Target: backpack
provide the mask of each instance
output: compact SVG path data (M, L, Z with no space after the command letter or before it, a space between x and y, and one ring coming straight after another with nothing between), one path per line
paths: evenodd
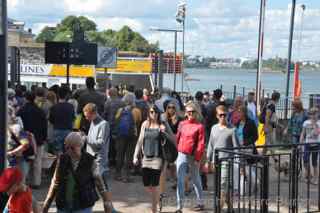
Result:
M118 122L117 131L117 136L124 137L130 137L135 135L135 125L131 109L126 108L122 108L121 111L120 117Z

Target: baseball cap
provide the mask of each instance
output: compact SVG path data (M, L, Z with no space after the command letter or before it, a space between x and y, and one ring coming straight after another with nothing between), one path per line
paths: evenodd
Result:
M0 192L6 192L13 184L20 183L22 180L22 175L21 171L17 168L8 168L4 170L0 177Z

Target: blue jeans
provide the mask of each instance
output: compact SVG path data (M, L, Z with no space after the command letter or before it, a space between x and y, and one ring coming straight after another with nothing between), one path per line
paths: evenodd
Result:
M63 210L58 209L57 212L58 213L92 213L92 207L90 207L85 209L79 210L74 211L76 210L65 209Z
M179 152L178 157L176 162L177 170L177 209L182 209L183 207L183 203L185 190L184 187L185 178L189 172L189 174L190 174L195 191L197 199L197 204L201 205L203 204L202 185L200 176L199 171L199 166L195 166L195 161L193 156L187 155L183 153Z
M54 129L53 132L54 139L51 144L50 149L53 149L49 151L51 151L55 154L59 154L63 152L64 150L64 141L66 137L71 131L72 130L66 130Z

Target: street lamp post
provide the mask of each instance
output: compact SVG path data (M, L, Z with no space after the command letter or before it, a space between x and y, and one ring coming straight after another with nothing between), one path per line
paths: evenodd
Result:
M150 28L151 31L168 32L174 33L174 64L173 62L174 70L174 84L173 89L175 92L176 88L176 62L177 46L177 34L178 32L182 32L182 30L178 29L166 29L154 28Z
M186 4L187 3L183 2L178 5L178 10L176 16L176 21L180 23L182 23L182 55L182 59L181 68L182 66L181 73L181 92L183 92L184 88L184 57L185 33L185 24L186 8Z
M288 52L287 72L286 88L285 111L285 119L289 118L288 117L289 96L289 88L290 82L291 66L292 48L293 39L294 27L295 10L296 4L296 0L292 0L291 16L290 25L289 43Z
M7 65L7 28L7 0L0 0L0 56L0 110L0 175L5 167L6 157L7 130L7 78L8 74Z

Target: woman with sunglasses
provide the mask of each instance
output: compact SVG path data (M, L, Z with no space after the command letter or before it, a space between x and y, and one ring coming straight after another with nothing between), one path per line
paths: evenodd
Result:
M44 204L43 213L47 213L54 198L56 199L57 213L67 213L71 212L84 213L91 213L95 203L99 198L96 191L96 186L103 200L105 211L108 212L110 202L108 202L107 193L104 182L97 169L94 157L86 152L82 152L82 148L84 144L81 134L76 132L71 132L65 139L65 153L59 156L57 162L55 172L46 198Z
M140 133L138 141L135 150L133 162L136 166L138 163L138 157L141 150L143 155L142 162L142 173L143 183L146 191L151 194L152 204L152 212L155 213L157 212L157 207L159 200L159 189L158 189L161 171L162 165L163 165L161 144L165 139L174 141L174 138L170 134L166 132L166 126L160 122L160 112L156 105L151 105L149 108L149 114L147 120L142 124Z
M200 161L204 152L205 146L205 132L203 124L200 121L202 120L200 111L197 107L193 102L188 102L186 105L186 115L187 119L181 122L179 126L177 134L178 156L176 163L177 169L177 209L176 213L181 213L183 208L183 203L185 190L184 187L185 178L188 172L190 174L197 198L197 206L194 207L194 211L200 211L204 210L203 198L202 193L202 186L199 171Z
M176 135L178 130L178 127L183 118L178 115L176 108L176 102L175 102L171 100L166 100L168 101L165 101L163 105L164 105L165 112L161 114L161 120L163 123L168 125L169 130L171 130L172 134ZM168 162L164 162L164 164L160 179L160 201L159 203L160 207L160 211L162 207L162 200L165 196L166 183L167 175L167 170L169 170L171 177L176 181L176 168L174 163L170 164ZM176 182L173 187L175 190L176 188Z

